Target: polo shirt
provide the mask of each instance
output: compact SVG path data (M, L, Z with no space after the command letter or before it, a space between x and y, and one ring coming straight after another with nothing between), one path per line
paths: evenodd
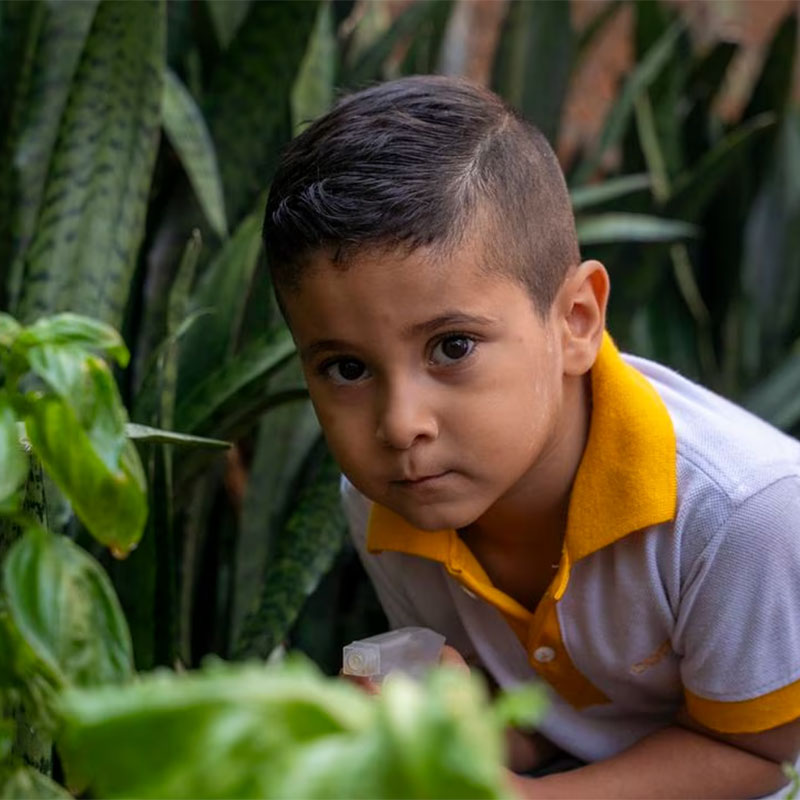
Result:
M607 758L669 723L682 706L701 724L724 733L760 732L800 717L800 443L728 401L659 364L619 353L607 333L591 372L592 409L588 439L571 492L563 550L557 572L533 613L496 587L455 530L419 531L395 513L366 499L344 478L342 484L343 501L353 541L393 628L416 624L437 630L472 663L482 666L501 687L540 679L550 688L551 705L539 729L558 746L586 762Z

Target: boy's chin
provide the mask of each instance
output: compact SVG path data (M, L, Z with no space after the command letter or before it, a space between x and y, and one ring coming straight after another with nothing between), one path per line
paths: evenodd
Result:
M392 509L408 523L419 530L428 531L434 531L464 528L473 523L479 515L472 509L441 504L443 505L436 505L406 506Z

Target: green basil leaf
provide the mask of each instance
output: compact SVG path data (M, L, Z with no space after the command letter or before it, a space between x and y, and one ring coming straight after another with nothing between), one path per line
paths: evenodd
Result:
M326 682L310 663L290 663L275 669L252 664L217 664L182 676L159 671L125 687L102 687L95 690L69 690L62 696L61 713L63 726L58 745L70 786L89 783L92 796L154 798L185 797L275 798L289 753L320 737L337 735L365 728L374 714L369 698L344 682ZM339 796L334 786L328 796Z
M62 398L49 396L35 401L25 419L27 433L36 454L53 480L70 501L77 515L96 539L110 548L115 555L124 556L135 546L141 536L147 516L146 483L142 466L133 444L125 439L119 453L118 463L111 466L101 456L71 407Z
M4 390L0 390L0 466L0 503L3 503L14 494L24 482L28 472L29 462L20 442L16 415L11 405L8 393Z
M82 348L100 351L117 361L123 368L129 362L129 353L121 336L113 327L92 318L72 313L62 313L41 319L23 330L17 338L17 347L24 348L46 345L75 345Z
M114 379L105 363L100 358L73 347L43 345L31 348L28 355L31 369L50 386L73 411L97 453L109 470L114 471L118 469L121 452L126 442L125 429L126 415Z
M59 799L72 800L72 796L50 778L37 770L20 762L16 762L0 769L0 800L14 800L18 798L26 798L26 800L49 800L53 798Z
M5 313L0 313L0 346L10 349L14 343L22 329L18 322L11 316Z
M49 533L40 528L31 528L11 548L2 567L8 611L14 625L27 644L58 678L62 685L88 686L123 682L133 675L132 649L127 624L109 579L96 560L66 537Z

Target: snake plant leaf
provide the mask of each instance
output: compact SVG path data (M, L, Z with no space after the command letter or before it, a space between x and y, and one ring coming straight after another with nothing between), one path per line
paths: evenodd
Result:
M581 211L589 207L602 204L636 192L651 188L651 177L645 173L620 176L605 180L597 184L588 185L570 190L570 197L573 211Z
M628 241L629 242L674 242L699 237L700 229L686 222L640 214L615 213L580 216L576 224L579 242L583 245L590 245Z
M233 235L217 253L198 282L189 305L187 315L205 313L202 324L192 326L183 336L179 347L178 394L183 396L233 355L239 336L248 295L261 248L260 228L262 214L253 212L239 224Z
M216 235L222 239L227 238L227 226L222 185L214 145L201 112L190 92L172 70L167 69L162 106L163 123L166 134L182 163L196 196L209 224Z
M257 2L251 4L248 13L214 72L204 105L205 115L215 144L222 175L229 224L233 227L253 208L257 199L267 186L277 162L279 152L291 136L290 103L291 87L304 55L317 15L317 2Z
M744 406L773 425L785 430L790 430L800 422L800 354L795 352L789 355L778 367L746 394L742 401Z
M37 769L26 765L21 761L14 761L7 764L0 765L0 800L14 800L14 798L26 798L26 800L71 800L73 796L57 783Z
M234 642L238 636L244 617L256 603L263 590L263 584L266 567L275 548L293 501L298 474L320 436L319 424L309 402L286 404L263 415L260 422L241 513L240 529L236 542L232 606L231 638ZM271 390L275 390L275 384L271 381Z
M570 5L559 0L540 0L536 2L512 0L497 53L498 59L495 69L495 87L504 98L522 112L526 119L535 124L552 144L556 142L563 103L566 95L573 60L574 38L570 20ZM539 79L547 74L546 82Z
M665 31L648 51L626 80L619 97L606 118L603 128L596 144L585 160L580 164L574 175L572 183L578 185L584 183L592 174L609 148L619 143L624 134L633 111L636 97L656 80L673 55L683 30L679 23L675 23Z
M8 173L0 183L0 192L8 192L7 209L13 240L10 254L2 253L13 262L8 288L10 309L16 310L21 289L23 262L22 256L33 238L39 220L55 147L79 62L94 19L98 0L79 0L66 3L39 2L14 4L18 9L24 6L29 17L27 30L15 30L18 46L27 37L23 52L18 54L18 82L3 81L13 99L12 115L8 127ZM2 62L11 63L13 51L4 44Z
M4 502L11 498L23 484L27 477L29 465L28 457L23 451L18 430L17 418L12 406L8 393L5 389L0 389L0 466L0 503Z
M800 302L800 110L790 110L784 117L772 154L772 159L751 208L745 227L741 280L743 288L752 305L766 357L766 366L775 366L773 354L779 354L798 332L798 309Z
M24 321L65 310L88 314L120 329L144 227L148 191L158 143L165 53L165 17L163 0L128 2L105 0L99 4L74 75L46 175L43 197L32 240L24 256L24 274L17 316Z
M16 628L37 656L57 675L62 686L91 686L124 682L132 677L132 652L127 625L108 577L93 557L66 537L49 533L40 527L32 527L10 550L3 565L3 578L7 608Z
M238 655L267 657L286 635L305 601L331 566L344 541L346 525L341 507L339 491L340 471L330 456L326 454L314 478L301 493L294 510L286 524L264 577L263 592L258 605L245 620L236 648Z
M205 0L221 50L225 50L228 46L247 15L251 4L251 0Z
M756 82L743 115L744 120L754 115L773 111L783 112L791 97L792 80L797 50L798 30L800 15L796 11L788 14L776 31L769 45L766 58L760 74Z
M689 220L698 220L715 194L728 176L741 165L748 151L758 139L775 126L776 118L773 113L765 113L757 116L737 127L722 139L694 165L677 179L672 190L672 194L666 207L668 212Z
M298 133L312 121L327 111L333 103L335 74L337 61L336 42L331 4L326 2L320 5L316 22L291 93L291 104L294 133Z
M231 447L231 442L179 433L174 431L168 431L140 424L128 423L124 428L129 439L144 443L156 443L182 446L203 447L215 449L227 449Z
M22 330L16 341L17 348L24 350L37 346L55 346L67 344L98 351L113 358L121 367L127 366L129 359L129 352L120 334L112 327L95 319L67 312L40 319Z
M266 392L270 378L296 351L290 334L284 326L271 333L253 340L235 357L210 373L182 398L176 407L175 418L175 429L194 434L214 434L219 437L227 435L235 421L241 419L243 406L252 404L252 418L271 404Z
M52 479L69 500L75 512L95 539L110 548L115 555L123 557L136 545L141 536L147 516L146 483L142 466L133 444L126 440L120 451L118 462L111 467L104 461L72 408L61 397L45 396L33 403L25 421L28 437L34 450Z
M384 64L398 44L412 35L429 20L437 15L438 0L420 0L411 4L394 20L388 30L367 46L358 56L356 63L350 68L344 70L339 83L348 88L361 88L364 84L383 78Z

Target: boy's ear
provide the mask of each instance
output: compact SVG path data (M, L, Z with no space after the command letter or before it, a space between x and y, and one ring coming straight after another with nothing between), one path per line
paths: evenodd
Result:
M603 265L596 260L584 261L566 280L559 293L558 302L562 318L562 348L564 373L568 375L583 375L592 367L601 344L605 325L605 317L610 285L608 274Z

